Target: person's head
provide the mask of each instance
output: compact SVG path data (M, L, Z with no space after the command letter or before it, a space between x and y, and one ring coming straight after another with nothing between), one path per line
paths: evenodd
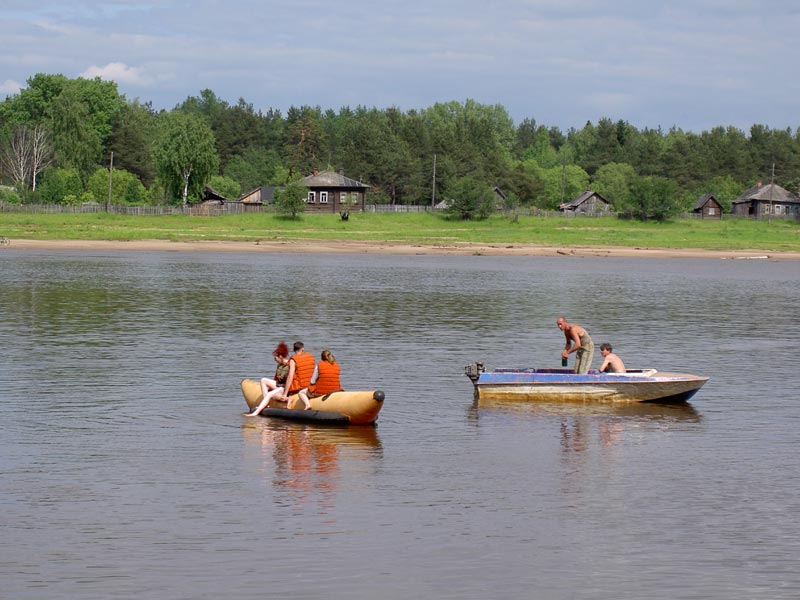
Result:
M558 328L563 331L568 325L568 323L566 319L562 316L558 318L556 322Z
M327 361L328 362L332 364L336 363L335 357L333 355L329 350L326 349L322 351L321 356L321 360Z
M612 351L612 346L608 343L602 343L600 346L600 351L603 356L604 356L611 353Z
M289 350L288 346L285 341L281 341L274 350L272 354L276 361L281 362L287 359L289 354Z
M294 352L299 352L303 350L304 349L304 345L302 341L296 341L293 346Z

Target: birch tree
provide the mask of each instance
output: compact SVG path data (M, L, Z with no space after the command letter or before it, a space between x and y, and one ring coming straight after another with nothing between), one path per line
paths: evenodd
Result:
M159 174L166 188L176 197L180 197L182 206L186 207L190 196L195 198L199 197L208 178L217 172L218 162L214 136L207 122L200 116L179 111L162 115L161 132L155 151L155 156Z
M32 127L23 124L14 127L0 149L0 161L4 170L11 178L15 185L23 187L30 185L34 192L36 188L38 174L52 163L52 144L49 132L44 125L38 124Z

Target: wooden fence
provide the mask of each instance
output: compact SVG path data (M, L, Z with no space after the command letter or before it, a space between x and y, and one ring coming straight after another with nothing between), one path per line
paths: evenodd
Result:
M198 205L188 207L160 205L140 206L93 204L80 205L42 204L14 204L0 201L0 213L45 214L77 214L106 213L137 216L161 216L178 215L203 216L219 216L232 214L275 213L275 207L268 205L249 205L233 202L218 206ZM511 217L516 216L533 216L555 218L591 218L608 215L579 214L533 208L518 208L510 210L499 210L495 212ZM441 214L444 210L426 205L380 205L372 204L366 206L364 212L377 213L430 213ZM772 215L771 219L800 220L800 215ZM725 214L722 219L755 219L752 216ZM700 213L682 213L678 218L703 218Z

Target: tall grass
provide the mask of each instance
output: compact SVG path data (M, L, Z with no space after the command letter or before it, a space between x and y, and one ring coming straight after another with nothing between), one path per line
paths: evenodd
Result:
M353 213L347 222L334 215L306 214L295 220L272 214L246 214L204 217L182 215L162 216L133 216L102 213L88 214L30 214L2 213L0 217L0 237L46 240L140 240L153 239L179 241L214 240L247 241L330 240L392 241L433 245L444 245L467 242L489 244L525 244L587 246L611 246L743 250L800 251L800 222L791 220L759 221L732 217L717 221L697 219L678 219L664 223L621 220L614 217L582 218L520 216L514 219L496 215L484 221L459 221L428 213Z

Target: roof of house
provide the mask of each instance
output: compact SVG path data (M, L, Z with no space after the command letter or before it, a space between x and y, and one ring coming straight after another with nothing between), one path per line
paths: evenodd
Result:
M588 200L593 196L595 196L604 203L609 204L607 200L598 193L592 190L587 190L569 202L563 204L559 207L562 209L568 210L576 208Z
M205 192L203 200L208 202L209 200L216 201L226 202L229 200L209 185L206 184L204 192Z
M697 201L693 210L697 211L703 208L708 202L712 200L718 204L720 203L713 194L703 194Z
M260 202L265 204L273 201L275 192L278 186L259 186L241 195L237 200L238 202L249 203L255 203ZM258 195L259 200L252 200Z
M371 186L345 176L342 172L327 171L321 171L303 178L300 183L308 187L337 188L370 188Z
M772 183L764 185L760 183L752 187L733 202L733 204L754 201L752 200L779 202L799 202L800 200L796 195L777 185Z

